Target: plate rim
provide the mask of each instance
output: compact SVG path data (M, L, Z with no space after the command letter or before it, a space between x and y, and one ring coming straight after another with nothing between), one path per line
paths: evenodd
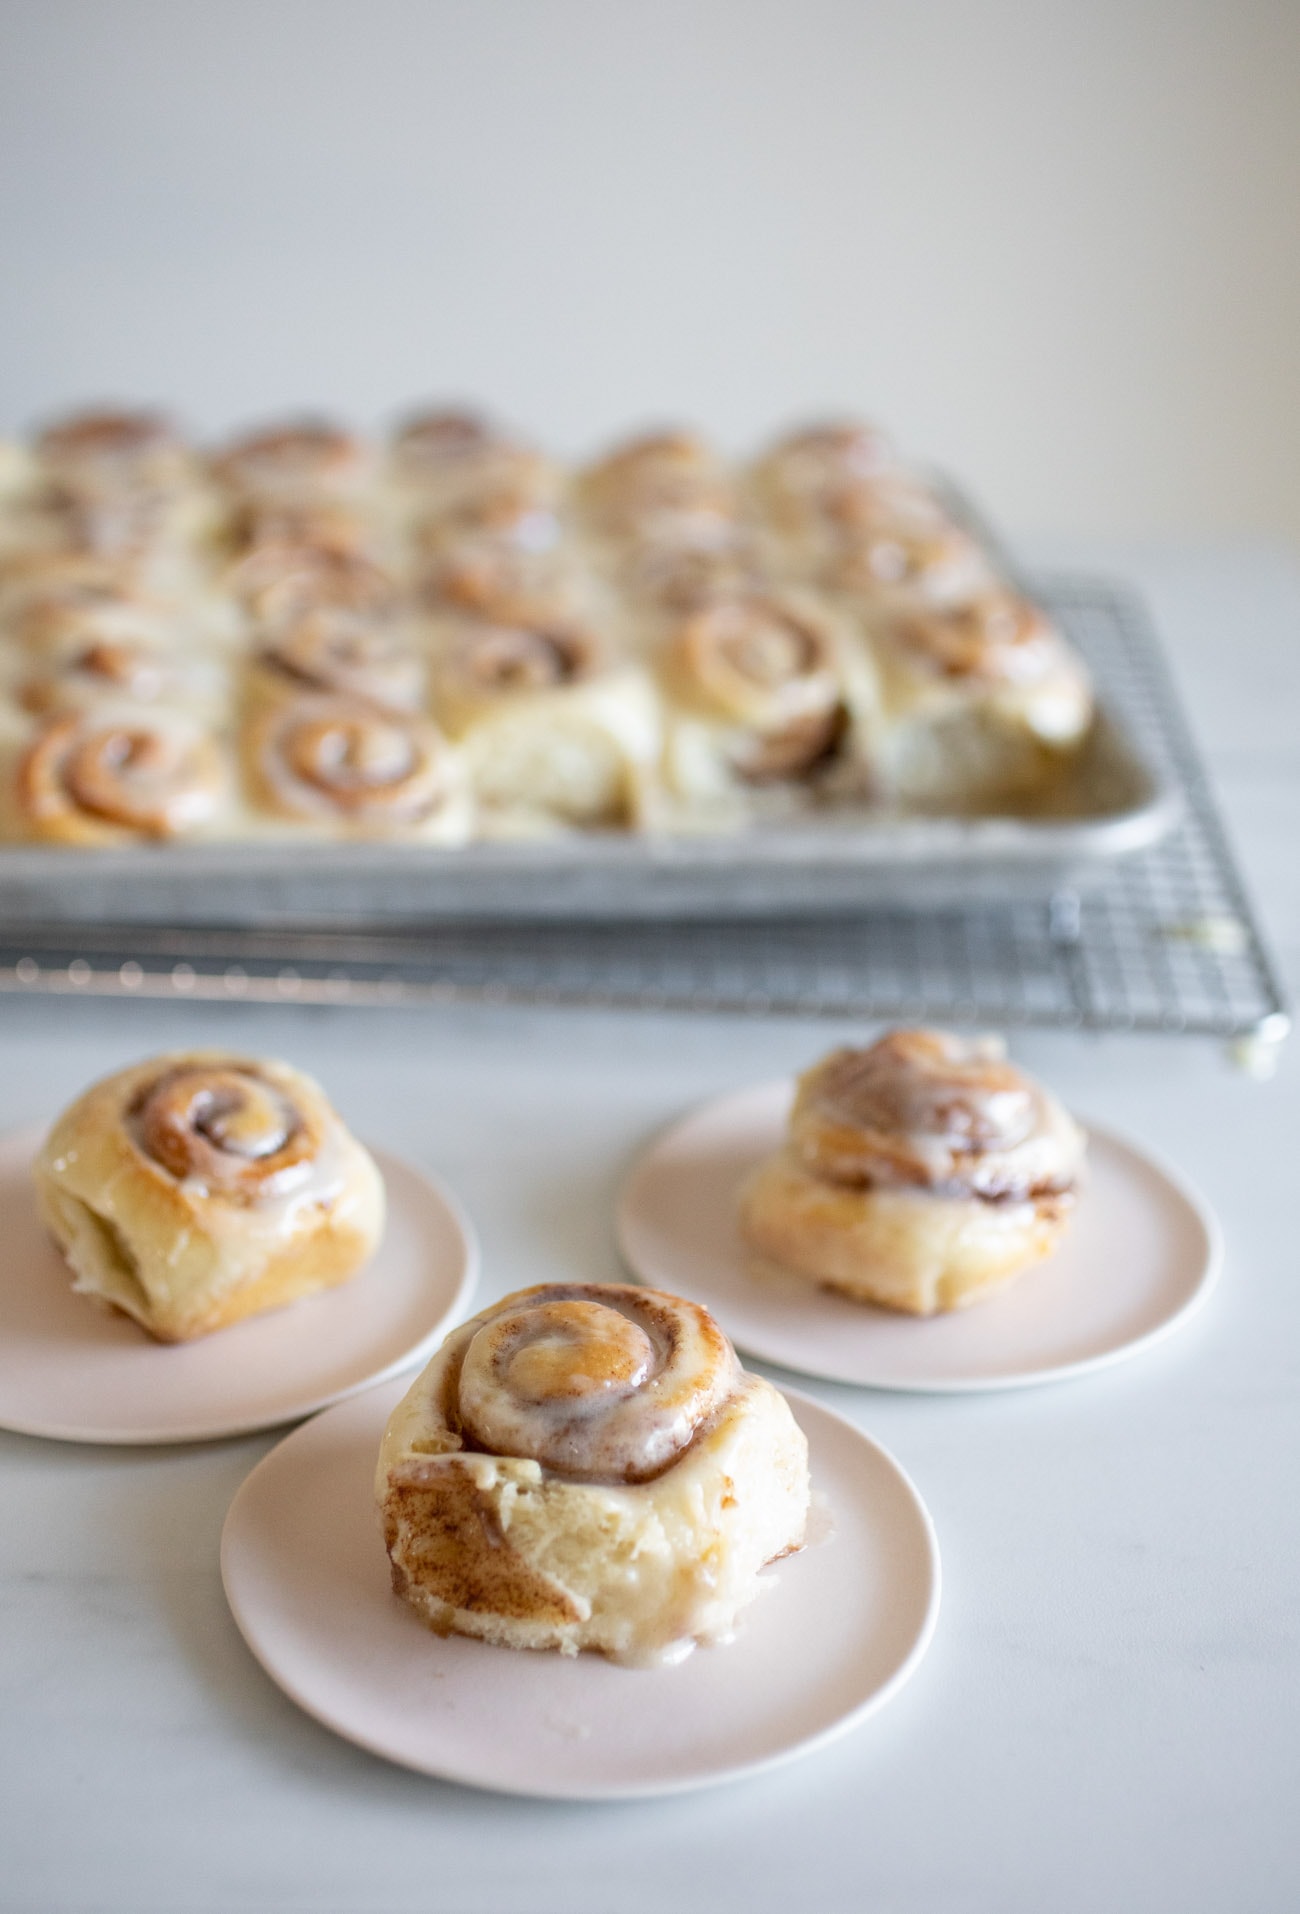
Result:
M715 1773L649 1783L616 1783L598 1789L546 1786L544 1782L528 1789L406 1759L371 1737L340 1726L270 1665L249 1633L232 1585L233 1535L240 1506L258 1478L275 1463L283 1448L308 1434L316 1423L346 1404L337 1402L287 1433L244 1477L232 1497L222 1524L219 1555L222 1592L242 1641L261 1671L294 1705L331 1733L383 1761L429 1779L517 1799L598 1803L661 1798L698 1792L746 1780L830 1745L887 1704L914 1674L928 1652L938 1624L943 1592L942 1554L933 1517L909 1472L885 1445L842 1414L804 1390L773 1384L797 1411L810 1410L867 1446L900 1486L924 1550L927 1578L925 1604L907 1651L887 1679L842 1716L788 1746ZM392 1377L374 1386L374 1394L393 1385ZM527 1652L501 1648L502 1654Z
M378 1371L344 1387L310 1399L268 1419L266 1414L159 1429L122 1431L17 1419L0 1405L0 1430L29 1438L111 1448L185 1446L237 1438L300 1423L373 1386L388 1382L427 1358L433 1347L461 1320L477 1286L483 1263L479 1235L464 1205L440 1178L384 1146L363 1142L382 1173L393 1164L425 1186L445 1209L461 1241L462 1265L452 1300L437 1322L413 1347ZM33 1138L37 1145L48 1133L49 1125L31 1124L0 1132L0 1152Z
M1201 1310L1219 1283L1225 1260L1224 1230L1213 1207L1184 1173L1157 1150L1138 1144L1108 1123L1093 1122L1086 1114L1071 1112L1090 1137L1096 1136L1157 1173L1191 1214L1204 1236L1204 1264L1191 1290L1168 1317L1119 1346L1062 1364L1004 1376L950 1379L897 1380L802 1366L754 1345L726 1321L721 1325L737 1347L753 1358L794 1375L889 1394L949 1396L983 1394L1040 1387L1073 1380L1137 1356L1174 1333ZM748 1083L697 1102L656 1129L636 1153L620 1181L615 1198L615 1245L621 1262L635 1283L654 1287L630 1253L627 1238L627 1213L633 1188L658 1151L690 1122L741 1099L794 1091L794 1075Z

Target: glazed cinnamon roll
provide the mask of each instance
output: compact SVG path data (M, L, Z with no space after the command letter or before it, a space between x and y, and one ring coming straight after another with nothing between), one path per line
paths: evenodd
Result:
M47 473L102 494L130 491L166 491L192 477L192 461L172 422L159 412L106 409L77 412L48 426L37 436L33 449L38 465Z
M924 1028L893 1031L866 1049L837 1049L799 1079L785 1148L756 1171L741 1194L740 1225L745 1242L765 1260L853 1298L920 1315L962 1307L1005 1284L1056 1248L1074 1207L1087 1139L1056 1098L1007 1061L997 1040L967 1040Z
M461 1633L511 1647L599 1652L621 1662L647 1664L678 1659L698 1643L729 1639L740 1610L760 1591L759 1570L802 1544L809 1497L806 1442L784 1399L766 1380L745 1374L714 1319L700 1306L658 1291L619 1285L552 1284L516 1292L454 1331L389 1419L375 1483L396 1592L438 1633Z
M827 772L856 741L852 736L854 708L872 696L866 659L850 659L844 640L821 607L802 596L768 593L718 600L682 623L664 648L659 667L669 704L666 762L669 781L684 799L721 800L738 789L807 782Z
M369 475L370 461L364 443L348 430L320 420L300 420L250 433L233 442L213 462L212 471L221 485L244 500L276 501L344 496L357 491Z
M38 580L22 590L16 586L7 601L3 622L6 635L37 657L54 656L76 647L102 643L162 647L175 641L181 621L174 606L110 576L91 575L59 581Z
M86 846L170 839L210 829L219 818L228 795L228 772L220 745L199 720L179 712L107 703L51 721L28 745L17 767L14 794L19 834L37 839Z
M859 420L821 423L795 431L779 441L754 464L747 486L765 515L785 534L813 533L843 497L894 478L900 470L892 444L882 431Z
M998 588L998 578L984 549L972 535L940 513L895 511L890 509L857 525L850 536L840 536L820 575L831 590L845 594L868 611L896 606L903 610L957 607Z
M396 617L402 609L402 596L390 571L359 553L274 547L251 555L233 580L250 622L263 632L285 628L318 611L336 610L383 619Z
M74 1288L128 1314L162 1342L188 1340L348 1279L379 1244L384 1218L383 1183L370 1155L352 1138L315 1082L286 1064L208 1051L157 1057L109 1077L86 1092L55 1123L33 1171L42 1215L73 1270Z
M39 717L91 710L109 701L165 705L217 717L226 702L226 674L215 659L195 653L172 653L155 644L130 639L96 638L87 643L67 644L46 654L17 678L12 695L25 711Z
M907 804L956 807L1030 795L1059 777L1062 757L1080 749L1088 734L1095 709L1087 668L1053 624L1031 602L1003 586L960 604L888 612L873 627L889 727L882 755L882 776L892 794Z
M254 668L255 690L274 697L314 690L362 700L384 709L416 712L424 707L425 663L396 621L355 612L348 608L326 606L270 633L255 655Z
M431 518L491 511L493 502L511 494L530 500L537 508L553 507L562 485L561 469L541 452L476 413L453 410L435 410L411 417L393 438L391 469L398 496L426 525Z
M459 767L448 744L436 727L417 715L380 708L361 699L323 693L306 693L255 709L244 727L244 759L249 786L257 802L271 815L359 836L417 836L444 841L459 841L467 827Z
M643 787L659 752L660 724L648 680L633 667L611 668L596 634L581 624L556 619L504 624L465 620L447 637L433 663L432 702L436 718L461 747L468 776L487 823L496 831L529 830L551 824L586 826L631 824L639 816Z
M579 497L585 517L598 533L617 539L652 539L664 545L677 539L697 540L706 529L722 525L733 517L736 501L725 465L701 437L687 431L667 431L638 437L620 446L585 473L579 483Z

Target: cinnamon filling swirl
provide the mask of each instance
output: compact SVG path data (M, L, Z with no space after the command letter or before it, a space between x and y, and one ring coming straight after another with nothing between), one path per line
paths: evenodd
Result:
M172 423L160 413L105 410L77 413L46 428L36 440L35 452L48 469L110 487L134 486L171 476L183 453Z
M225 779L216 745L196 727L176 722L92 714L66 717L52 724L29 748L18 772L19 795L31 822L40 831L81 815L145 837L168 838L200 825L215 813Z
M1060 640L1048 619L1032 603L1008 591L992 591L967 603L904 615L891 626L890 635L897 646L948 677L989 679L1015 683L1029 682L1045 673L1060 652Z
M440 808L448 794L446 747L434 727L415 717L381 710L356 700L323 696L304 698L272 715L261 741L261 768L279 803L296 815L337 814L363 825L394 828L423 821Z
M794 1148L809 1168L828 1180L853 1187L920 1186L941 1193L1013 1200L1066 1191L1073 1185L1083 1151L1083 1135L1056 1100L1003 1058L997 1043L965 1040L933 1030L895 1030L868 1048L837 1050L801 1078L790 1124Z
M451 1337L443 1380L445 1414L467 1445L493 1455L533 1460L559 1475L579 1481L643 1482L660 1474L677 1460L735 1391L740 1373L733 1350L706 1310L660 1292L625 1286L549 1285L516 1293Z
M112 696L153 701L161 695L169 678L166 661L152 647L107 639L95 641L48 670L35 673L21 684L16 697L24 709L39 716Z
M214 461L213 472L231 490L253 496L276 497L349 490L363 479L368 464L364 447L354 435L327 422L307 420L266 429L239 439Z
M670 664L693 699L718 716L749 728L757 735L737 756L737 770L754 783L805 775L833 754L844 733L846 721L830 635L821 624L775 599L752 598L720 601L685 622L670 647Z
M604 529L617 534L638 533L652 524L677 521L685 532L700 521L726 520L734 514L735 499L721 463L708 445L692 432L672 431L640 437L612 453L589 473L584 488L590 510Z
M295 685L367 700L378 706L399 710L417 710L423 702L424 670L419 657L392 624L354 613L345 607L323 607L275 634L258 655L263 666Z
M279 1194L308 1175L322 1146L319 1129L285 1091L252 1065L233 1060L223 1063L183 1065L162 1074L138 1093L127 1112L131 1133L140 1151L180 1182L198 1182L210 1191L247 1198Z
M545 691L579 683L593 676L600 663L599 646L592 635L580 629L532 624L489 625L464 633L457 647L453 669L456 679L478 691L505 695Z

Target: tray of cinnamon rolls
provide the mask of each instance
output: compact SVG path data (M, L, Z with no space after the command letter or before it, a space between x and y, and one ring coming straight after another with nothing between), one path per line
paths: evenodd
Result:
M641 435L587 464L565 464L477 413L428 409L379 442L312 419L271 426L201 451L158 414L79 412L0 452L0 892L12 918L234 923L532 916L714 915L958 900L994 885L1043 888L1153 844L1173 822L1176 802L1066 635L1032 599L962 501L903 461L880 431L852 421L808 426L737 462L687 430Z

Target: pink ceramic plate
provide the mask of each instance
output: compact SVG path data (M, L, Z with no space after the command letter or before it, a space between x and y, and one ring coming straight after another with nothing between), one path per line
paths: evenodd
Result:
M790 1275L753 1272L735 1223L738 1187L757 1162L780 1146L794 1086L786 1081L750 1087L699 1107L657 1138L638 1161L620 1194L618 1238L624 1259L641 1280L705 1303L739 1347L774 1364L827 1379L888 1389L949 1392L1018 1386L1066 1378L1134 1354L1177 1327L1207 1295L1222 1262L1219 1228L1207 1206L1174 1172L1107 1132L1089 1125L1088 1181L1061 1249L1004 1291L963 1311L923 1320L851 1301Z
M364 1270L342 1286L180 1346L159 1345L132 1321L72 1291L69 1270L47 1236L36 1209L29 1169L41 1132L0 1138L0 1427L52 1438L116 1444L182 1442L234 1435L302 1417L425 1358L467 1306L479 1261L472 1228L447 1193L396 1158L374 1151L388 1190L388 1217L383 1244Z
M248 1645L272 1678L309 1714L366 1749L419 1771L498 1791L576 1799L624 1798L697 1788L747 1774L810 1751L852 1727L897 1691L919 1663L933 1631L939 1601L939 1561L930 1519L908 1479L889 1455L849 1423L807 1398L791 1394L791 1404L807 1436L823 1540L773 1566L734 1643L698 1650L677 1666L648 1670L617 1667L597 1657L519 1652L461 1638L436 1638L393 1593L374 1502L374 1470L382 1430L404 1386L391 1382L333 1408L284 1439L252 1472L234 1498L222 1536L222 1573L229 1603Z

